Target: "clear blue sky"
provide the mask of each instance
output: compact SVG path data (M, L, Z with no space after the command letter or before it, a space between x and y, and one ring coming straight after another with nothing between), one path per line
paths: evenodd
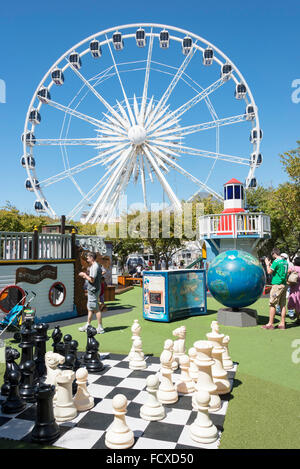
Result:
M263 2L256 0L249 2L216 0L212 2L168 0L153 0L149 2L127 1L102 2L92 0L85 2L74 0L38 2L30 0L24 2L18 0L14 2L5 2L1 7L0 29L1 43L1 70L0 79L6 82L6 103L0 103L1 160L2 168L0 202L2 207L7 199L22 211L33 212L34 195L24 189L26 173L19 163L22 152L21 136L28 105L40 80L54 62L67 50L86 37L115 25L139 22L153 22L177 26L200 35L222 50L237 66L248 82L257 103L264 136L261 149L264 157L263 165L256 172L259 184L276 186L288 179L280 163L279 154L296 147L296 141L300 139L300 105L292 102L292 82L300 77L300 56L299 35L300 3L294 0ZM60 184L50 198L60 215L73 205L73 194L68 184ZM56 161L49 152L41 155L40 167L43 173L40 177L50 176L56 172ZM220 192L227 174L217 165L211 185ZM221 148L222 153L242 154L242 143L238 142L237 148L231 150L232 140L226 136ZM44 125L41 135L49 138L59 136L52 133L54 122L48 122L46 113L40 126ZM189 185L181 186L180 179L175 180L176 191L179 197L188 195ZM220 117L239 114L233 109L217 108ZM231 177L241 178L246 175L233 165ZM108 99L114 101L114 89L110 88ZM249 148L249 140L245 145L245 157ZM153 194L153 200L161 199L161 191L159 196ZM198 168L186 165L190 172Z

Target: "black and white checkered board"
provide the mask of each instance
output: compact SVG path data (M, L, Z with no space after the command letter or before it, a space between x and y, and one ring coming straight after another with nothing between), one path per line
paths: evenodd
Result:
M221 396L223 406L219 411L210 414L212 420L219 431L219 440L212 444L201 445L192 440L189 435L189 426L195 420L197 413L192 410L191 395L184 395L180 394L177 403L170 405L165 405L166 416L162 421L151 422L143 420L139 414L141 407L144 403L147 395L146 386L146 379L148 375L158 373L160 366L159 358L153 357L146 357L147 369L139 371L131 371L128 366L128 359L124 355L104 354L100 356L105 368L98 374L89 374L88 383L88 389L95 401L94 407L86 412L80 412L74 420L60 424L61 435L52 445L70 449L108 449L105 445L105 433L113 421L112 398L117 394L124 394L128 400L126 422L135 435L135 443L132 449L159 449L170 450L175 449L218 448L228 405L231 394ZM36 404L27 404L25 410L18 414L8 415L0 412L0 438L5 438L31 442L31 431L34 425L36 410ZM228 376L232 385L237 365L235 364L233 370L229 371ZM173 382L179 381L180 369L173 374ZM1 396L1 400L5 399Z

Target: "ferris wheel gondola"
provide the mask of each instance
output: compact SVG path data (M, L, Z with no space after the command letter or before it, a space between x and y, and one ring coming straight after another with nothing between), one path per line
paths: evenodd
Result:
M257 106L250 88L235 64L218 48L200 36L180 28L152 23L114 26L89 36L69 49L51 66L39 84L29 104L22 137L24 155L20 161L27 173L25 187L36 195L37 206L51 216L56 216L56 210L52 207L51 194L56 197L55 186L69 180L77 198L67 215L68 220L85 213L85 222L94 223L107 220L112 215L121 196L125 194L130 184L139 184L142 204L146 208L151 203L150 188L157 184L169 200L172 209L181 211L181 199L192 200L203 190L221 201L222 196L214 186L214 175L220 165L234 166L240 171L245 171L246 187L256 187L254 173L262 163L260 145L262 137ZM234 150L220 151L220 128L229 129L238 124L250 128L250 144L246 137L245 155L235 154ZM233 87L230 104L223 108L228 112L219 117L214 101L215 95L222 95L223 89ZM206 72L216 77L206 86L198 81L204 76L203 65L212 67ZM212 148L201 147L201 141L212 143L206 136L209 129L214 131L215 137ZM239 101L245 102L242 108L228 113L230 107L240 106ZM190 197L177 192L191 187ZM175 187L171 180L180 177L182 182ZM204 113L198 112L202 105L209 118L203 119ZM231 145L242 139L232 138L227 140ZM47 111L43 113L43 104L48 104ZM197 161L196 167L192 168L192 159ZM56 158L61 155L60 167ZM103 55L102 61L93 61ZM49 161L47 174L45 161ZM40 165L40 153L44 162ZM136 198L139 191L135 188ZM172 50L168 51L171 42ZM71 196L63 200L71 200Z

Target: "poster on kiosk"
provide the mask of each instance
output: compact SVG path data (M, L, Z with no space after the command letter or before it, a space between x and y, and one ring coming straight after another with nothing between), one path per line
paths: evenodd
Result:
M206 273L204 269L192 269L190 270L150 271L143 272L143 317L149 320L163 322L169 322L182 318L192 316L207 314L206 281Z

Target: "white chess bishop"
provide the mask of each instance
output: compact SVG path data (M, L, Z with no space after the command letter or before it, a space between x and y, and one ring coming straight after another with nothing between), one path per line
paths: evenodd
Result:
M234 366L230 356L229 353L229 346L230 338L228 335L223 338L223 346L225 350L224 350L222 358L223 360L223 367L226 371L229 370L233 369Z
M193 381L189 374L190 358L186 355L182 355L179 359L179 365L181 370L180 381L177 383L176 388L178 393L187 394L193 393L195 390L195 386Z
M141 407L140 411L140 415L142 419L149 421L157 421L162 420L165 416L165 411L163 405L159 402L157 398L157 394L159 383L159 379L158 375L151 375L146 378L147 387L146 389L148 393L147 398L145 404Z
M72 384L75 377L75 373L71 370L61 370L56 379L57 387L57 395L56 404L54 408L54 415L55 419L59 422L63 422L67 421L72 420L77 416L77 410L73 401L72 392Z
M196 365L195 361L197 357L197 352L195 348L193 347L191 347L188 352L188 353L190 360L189 374L191 378L192 378L194 382L197 382L199 374L199 370L197 365Z
M133 343L136 338L140 338L141 331L141 327L138 321L138 319L135 319L131 328L132 335L131 340L132 338L132 346L130 352L128 356L129 360L132 358L132 354L134 353L134 347ZM144 359L144 355L143 353L143 357Z
M132 447L134 443L134 434L129 428L126 422L127 404L127 399L123 394L118 394L113 398L112 403L114 415L114 420L113 422L107 431L105 437L105 444L108 448L113 449L126 449Z
M174 403L178 401L178 394L173 383L172 378L172 373L173 353L173 341L169 339L164 342L164 349L160 356L161 370L160 368L161 380L157 393L157 397L159 401L163 404L170 404Z
M75 395L73 400L77 411L86 411L90 409L94 406L94 398L90 394L87 389L88 372L86 368L82 367L84 368L79 368L76 372L77 391Z
M142 350L142 342L140 338L136 337L133 342L133 346L131 351L130 353L129 368L132 370L139 370L144 369L147 367L146 362L144 359L144 354Z
M208 392L204 391L198 391L195 395L195 403L197 411L197 416L195 420L189 429L191 438L195 441L199 443L210 444L215 442L218 438L218 432L217 428L213 424L209 416L209 408L210 396Z

